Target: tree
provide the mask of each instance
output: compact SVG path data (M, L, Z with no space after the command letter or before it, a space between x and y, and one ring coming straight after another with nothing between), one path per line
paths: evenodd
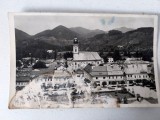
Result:
M142 60L147 61L152 61L153 54L153 50L145 50L147 51L143 51L142 56Z
M104 55L103 51L100 51L99 55L101 56L99 57L103 57Z
M16 62L16 67L21 67L22 65L22 64L18 59Z
M122 32L117 30L111 30L108 32L109 36L114 35L122 35Z
M64 53L63 57L65 58L63 59L72 58L73 58L73 53L71 52L66 52L67 53Z
M54 54L54 58L56 61L57 57L57 50L55 50Z
M40 61L36 62L38 63L34 63L36 64L32 66L34 67L32 67L33 69L42 68L47 68L46 64L44 62Z
M49 53L45 50L43 49L41 52L41 57L42 59L46 59L49 55Z
M131 55L129 51L124 50L123 53L124 51L124 56L129 57L131 57Z
M115 50L113 54L113 57L114 61L121 60L121 56L119 50Z
M65 68L68 68L68 65L66 60L65 64Z

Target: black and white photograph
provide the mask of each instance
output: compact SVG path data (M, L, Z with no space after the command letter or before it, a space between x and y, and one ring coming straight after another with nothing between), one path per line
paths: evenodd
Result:
M11 70L10 93L10 97L9 108L13 109L32 108L69 108L100 107L125 107L156 106L159 102L159 83L157 69L157 15L151 15L113 14L73 13L29 13L13 14L13 12L10 16L11 51Z

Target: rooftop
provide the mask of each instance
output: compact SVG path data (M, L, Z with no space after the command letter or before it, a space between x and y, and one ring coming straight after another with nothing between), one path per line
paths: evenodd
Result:
M84 73L83 70L79 69L74 72L78 74L83 74Z
M20 76L16 77L16 82L28 82L32 79L28 76Z
M109 65L105 66L97 66L93 67L89 65L87 65L84 70L93 76L100 76L115 75L123 75L123 71L120 69L122 68L117 65L112 65L114 66Z
M101 60L102 59L97 52L88 52L80 51L78 55L77 53L77 56L73 59L76 60Z
M55 69L54 76L55 77L72 77L71 73L67 72L69 71L56 70Z

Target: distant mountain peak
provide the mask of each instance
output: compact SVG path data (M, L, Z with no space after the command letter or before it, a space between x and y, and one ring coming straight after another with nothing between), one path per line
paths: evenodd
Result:
M77 33L78 34L82 35L83 37L88 38L95 36L95 35L105 33L103 30L99 30L99 29L92 30L81 27L73 27L69 29Z
M58 29L68 29L68 28L62 25L60 25L58 26L51 30Z
M19 40L23 40L31 37L32 36L27 33L23 31L16 28L15 29L15 35L17 42Z
M39 33L34 36L37 37L53 37L57 39L57 40L60 39L67 40L71 40L76 37L79 37L79 33L78 35L77 33L62 25L60 25L51 30L46 30Z
M119 28L113 29L116 30L123 32L121 33L126 33L126 32L134 30L135 29L125 27L121 27Z

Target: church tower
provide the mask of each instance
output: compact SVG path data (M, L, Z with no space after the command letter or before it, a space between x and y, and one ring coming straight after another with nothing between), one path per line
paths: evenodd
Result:
M78 54L79 53L79 49L78 42L77 38L74 38L73 45L73 54Z
M77 38L74 38L73 45L73 59L75 59L75 58L79 53L79 47Z

